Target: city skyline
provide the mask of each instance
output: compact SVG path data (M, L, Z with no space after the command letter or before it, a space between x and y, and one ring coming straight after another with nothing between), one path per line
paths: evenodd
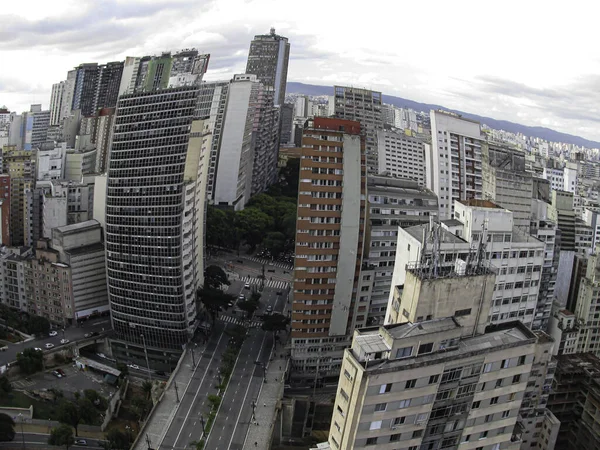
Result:
M26 12L16 4L6 5L0 16L4 29L0 37L0 56L19 69L19 75L4 72L0 77L0 103L17 112L25 111L30 103L41 103L47 108L52 84L64 78L65 71L83 62L105 62L193 46L213 56L205 80L230 79L236 73L243 73L251 39L256 34L267 33L271 26L293 43L288 81L325 84L349 84L423 102L441 103L451 108L534 126L544 126L590 139L600 140L600 132L594 128L600 117L596 116L595 79L599 63L591 56L591 15L577 15L577 28L570 31L569 15L576 14L577 7L564 11L537 8L537 3L519 4L518 14L511 8L483 9L472 1L449 5L438 2L425 10L418 4L403 4L396 14L385 14L391 7L382 1L371 4L374 20L364 21L361 14L346 14L343 23L330 20L336 15L336 5L308 3L291 15L284 5L268 0L203 2L179 1L108 1L101 4L65 0L48 5L37 1ZM489 33L490 26L505 27L516 32ZM464 19L470 26L448 28L448 24ZM403 26L394 39L388 39L400 22ZM540 32L542 24L545 30L560 29L561 33ZM442 37L446 32L452 35L451 41ZM153 24L159 20L158 32Z

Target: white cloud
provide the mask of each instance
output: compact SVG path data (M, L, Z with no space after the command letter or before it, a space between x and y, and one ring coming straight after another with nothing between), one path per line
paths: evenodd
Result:
M116 60L128 55L156 54L162 51L194 46L212 55L207 79L227 78L244 70L247 51L252 35L267 32L271 26L290 39L292 50L288 79L319 84L347 83L371 88L410 99L531 125L550 125L558 130L600 140L598 101L600 83L591 78L600 72L600 61L596 56L596 4L571 0L568 8L558 7L552 2L507 0L499 4L472 0L413 2L371 1L354 8L342 1L304 0L300 5L278 0L56 0L30 0L25 9L20 2L7 2L0 13L0 52L5 80L8 74L20 83L0 83L0 102L15 110L25 110L32 101L48 104L51 84L65 78L67 70L82 62ZM568 93L572 86L576 87L576 95ZM560 97L548 97L553 91Z

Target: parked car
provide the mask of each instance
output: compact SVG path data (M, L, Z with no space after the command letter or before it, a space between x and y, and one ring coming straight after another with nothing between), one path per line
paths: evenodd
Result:
M53 375L58 378L62 378L62 375L56 370L55 370L51 372L52 374Z
M37 347L33 349L36 351L40 352L44 351L40 348Z
M267 314L268 313L272 313L273 309L271 305L268 305L266 309Z
M234 305L234 303L232 302L228 302L228 307L233 307Z
M283 294L282 293L281 291L277 291L279 292L275 292L277 293L275 294L279 296Z
M75 445L86 446L87 446L87 441L83 439L76 439L74 442Z
M245 289L250 289L250 283L246 282L244 286Z
M54 330L49 332L49 336L52 337L57 336L58 332Z
M66 373L61 369L56 369L56 370L62 377L66 377Z
M246 299L244 294L240 294L238 298L239 301L245 301L245 299Z
M88 338L92 336L92 334L91 333L87 333L83 336L86 338Z
M8 346L2 346L1 348L0 346L0 351L6 351L8 348Z
M70 342L69 339L61 339L60 342L62 345L66 344Z
M129 364L128 367L136 370L139 370L139 366L134 364Z
M46 349L50 349L54 347L54 344L50 343L46 343L45 345Z

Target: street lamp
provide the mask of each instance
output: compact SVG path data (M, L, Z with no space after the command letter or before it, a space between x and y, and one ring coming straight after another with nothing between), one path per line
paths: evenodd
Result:
M192 346L190 346L191 353L193 365L193 367L194 369L196 365L194 352L194 348L197 348L197 343L196 343Z
M205 426L204 419L202 414L200 414L200 419L202 427L202 431L201 438L199 439L203 439L205 434Z
M151 374L149 366L148 354L147 349L145 338L143 334L139 334L142 339L144 347L145 359L146 360L147 372L150 380L152 380Z

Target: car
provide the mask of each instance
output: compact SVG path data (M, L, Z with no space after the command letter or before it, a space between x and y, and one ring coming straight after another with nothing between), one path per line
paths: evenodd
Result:
M40 352L44 351L40 348L37 347L33 349L36 351Z
M239 259L236 261L240 264L244 264L244 260Z
M278 296L281 296L283 294L281 293L283 292L280 291L276 292L277 297Z
M136 370L139 370L139 366L134 364L129 364L128 367Z
M245 289L250 289L250 283L246 282L244 286Z
M52 374L53 375L58 378L62 378L62 375L56 370L55 370L51 372Z
M244 294L240 294L238 298L239 301L245 301L246 298Z
M58 368L60 369L56 369L56 370L62 377L66 377L66 374L62 369Z
M88 338L92 336L92 334L91 333L87 333L83 336L86 338Z
M99 334L99 332L95 332L95 331L91 333L91 336L98 336Z
M273 309L271 305L268 305L266 309L267 314L268 313L272 313Z
M234 305L234 303L232 302L228 302L228 307L233 307Z
M54 347L54 344L50 343L46 343L45 345L46 349L50 349Z
M87 441L83 439L76 439L74 442L75 445L86 446L87 446Z
M53 337L58 335L58 332L54 330L50 332L49 333L49 337Z
M166 373L163 371L156 371L156 373L155 371L156 375L162 376L166 376Z
M8 350L8 346L2 346L1 348L0 346L0 351L4 351Z
M107 358L105 354L101 353L97 353L97 356L101 358L105 359Z
M68 343L70 342L69 339L61 339L60 341L60 345L61 344L63 345Z

